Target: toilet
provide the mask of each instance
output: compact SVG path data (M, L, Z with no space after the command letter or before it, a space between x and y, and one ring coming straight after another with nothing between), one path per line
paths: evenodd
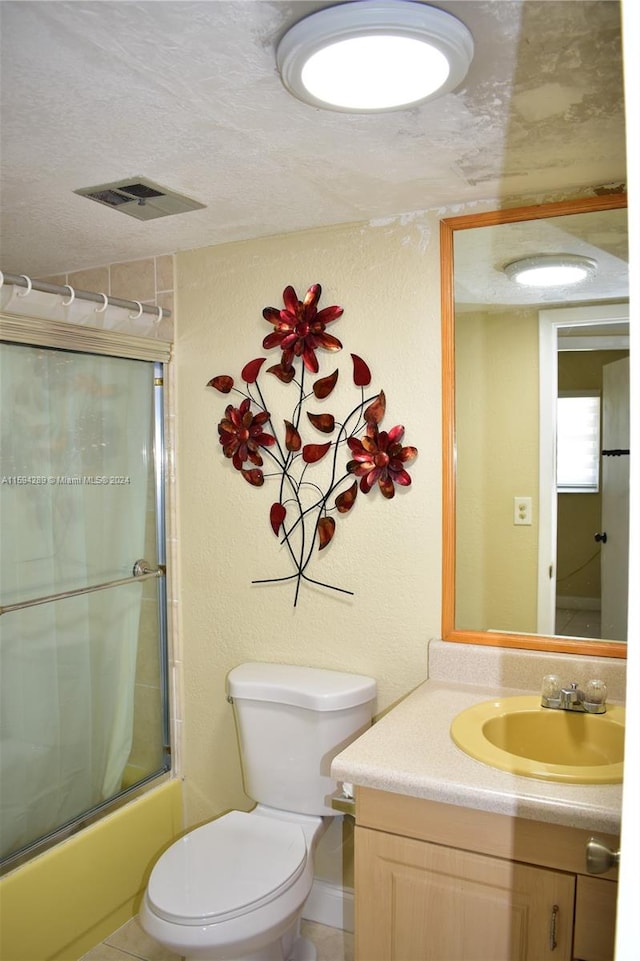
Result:
M228 700L233 704L245 791L257 804L251 812L233 811L194 830L175 842L159 859L152 871L139 915L142 928L159 943L189 961L315 961L314 945L299 934L302 909L312 887L314 846L336 812L329 801L338 788L329 771L333 757L371 725L377 686L371 677L301 666L253 662L239 665L228 674L227 685Z

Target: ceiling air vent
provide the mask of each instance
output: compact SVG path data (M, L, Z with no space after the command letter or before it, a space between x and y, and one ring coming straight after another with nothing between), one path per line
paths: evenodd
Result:
M160 186L145 178L136 177L131 179L75 190L74 192L140 220L150 220L204 208L205 205Z

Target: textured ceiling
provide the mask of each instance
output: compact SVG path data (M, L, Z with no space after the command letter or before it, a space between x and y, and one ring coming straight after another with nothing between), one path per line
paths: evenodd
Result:
M457 0L433 4L463 19L474 36L476 52L470 72L457 91L421 107L378 115L351 115L312 108L293 99L280 84L273 51L289 25L326 3L259 0L52 2L1 2L1 96L2 223L0 265L4 271L40 277L63 271L219 243L339 223L379 219L436 206L573 189L626 180L619 7L616 0ZM141 223L72 193L75 189L141 175L206 205L205 209Z

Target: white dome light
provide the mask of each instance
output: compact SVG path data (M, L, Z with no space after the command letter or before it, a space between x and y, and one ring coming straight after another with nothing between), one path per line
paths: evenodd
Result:
M277 50L277 63L284 86L298 98L316 107L352 112L375 112L405 108L450 91L460 84L467 73L473 54L473 39L465 25L448 13L412 0L356 0L318 11L294 25L282 39Z
M594 274L597 269L597 262L589 258L577 255L565 254L563 255L535 255L506 265L503 270L511 280L523 286L540 287L548 287L572 285L583 281Z

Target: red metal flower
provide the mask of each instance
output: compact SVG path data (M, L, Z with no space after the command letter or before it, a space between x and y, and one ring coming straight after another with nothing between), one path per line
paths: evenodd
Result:
M414 447L402 447L401 442L404 432L404 427L400 425L393 427L389 432L379 431L376 424L370 422L361 441L354 437L348 439L348 444L355 458L347 464L347 470L360 478L360 488L363 493L368 493L376 482L384 496L389 499L393 498L396 484L408 487L411 483L411 477L402 465L415 458L418 450Z
M304 365L311 373L317 373L319 368L318 362L315 352L320 347L334 352L343 348L340 341L325 331L326 325L342 315L344 308L334 305L318 311L317 306L321 293L321 285L315 284L309 288L303 301L299 300L293 286L287 286L283 293L284 309L269 307L264 308L263 317L274 326L274 332L266 336L263 341L263 349L269 349L278 345L282 350L282 367L286 369L290 368L295 357L302 357Z
M250 408L250 400L247 398L241 402L239 409L230 404L226 407L225 416L218 425L219 441L223 448L223 452L226 457L232 458L234 467L241 471L246 460L259 467L263 462L258 451L259 447L266 447L275 444L275 438L270 434L263 432L263 427L270 417L270 413L263 411L254 415Z

